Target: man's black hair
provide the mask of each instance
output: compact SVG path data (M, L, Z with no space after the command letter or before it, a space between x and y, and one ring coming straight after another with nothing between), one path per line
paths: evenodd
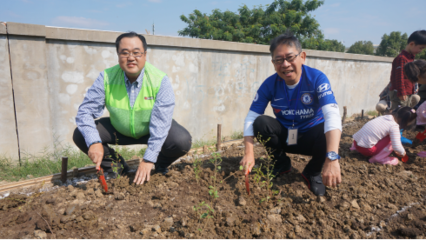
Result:
M137 32L131 31L130 32L124 33L117 37L116 42L115 40L116 50L118 53L119 45L119 44L122 38L129 38L138 37L142 42L144 50L145 52L147 49L147 44L145 38L140 34L135 33Z
M426 45L426 30L420 30L413 32L409 37L406 44L413 42L417 45Z
M299 53L300 52L302 51L302 47L301 44L298 39L294 36L292 32L288 31L285 32L285 33L278 36L271 40L270 45L270 49L269 49L272 56L275 50L279 45L283 44L287 45L291 47L295 47Z

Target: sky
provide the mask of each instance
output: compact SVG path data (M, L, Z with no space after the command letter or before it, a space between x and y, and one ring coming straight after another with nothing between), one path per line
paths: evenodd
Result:
M210 14L216 8L222 11L229 10L233 12L238 12L238 8L244 4L250 7L272 3L273 0L123 0L119 1L109 0L19 0L0 0L0 21L39 24L49 26L116 31L135 31L139 33L145 33L148 29L152 34L152 25L155 24L155 35L178 36L178 32L187 26L180 18L182 14L188 16L195 8L204 13ZM310 13L318 21L326 39L336 39L348 47L358 40L371 41L375 44L379 44L383 35L395 31L410 34L414 31L426 28L426 0L326 0L322 6Z

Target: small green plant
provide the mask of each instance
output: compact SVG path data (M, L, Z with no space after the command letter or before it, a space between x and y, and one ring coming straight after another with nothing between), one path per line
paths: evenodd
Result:
M196 212L199 217L200 221L202 219L209 218L213 218L214 209L212 208L211 208L209 204L205 203L205 201L202 201L202 202L195 206L193 206L193 210Z
M195 176L195 178L198 185L199 183L199 175L201 171L202 160L198 157L197 152L196 150L193 155L194 159L193 164L193 168Z
M112 170L115 174L117 177L117 179L119 179L123 170L122 168L120 173L118 170L119 166L121 163L121 158L122 156L120 154L117 145L118 147L118 141L119 139L117 137L116 132L114 132L115 140L115 145L117 148L115 150L115 159L119 160L114 164L114 162L111 163ZM113 157L111 156L110 156L111 158Z
M204 219L208 219L213 218L214 210L210 205L205 203L205 201L202 201L202 202L195 206L193 206L193 209L196 213L199 219L198 230L201 231L203 230L200 227L201 221Z
M260 189L261 188L266 188L266 193L263 198L259 199L261 203L266 201L266 202L274 196L278 194L280 192L277 190L272 190L273 184L272 180L273 180L275 176L272 171L273 171L274 165L274 160L272 156L270 155L271 149L266 147L266 143L271 139L269 138L266 140L262 140L262 138L259 134L258 139L259 143L265 148L266 152L266 158L261 158L261 161L265 162L263 163L265 164L260 164L260 166L252 170L255 172L254 179L257 184L259 184Z
M212 181L212 185L209 186L209 194L215 199L219 197L217 184L218 182L217 175L221 168L220 164L221 164L223 160L222 159L220 153L216 152L214 152L213 154L212 152L212 157L209 161L213 164L214 168L213 173L214 171L214 175L212 177L211 175Z

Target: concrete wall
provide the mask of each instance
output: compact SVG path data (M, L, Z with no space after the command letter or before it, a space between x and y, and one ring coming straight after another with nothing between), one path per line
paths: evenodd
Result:
M16 120L18 127L20 153L36 154L44 149L52 149L55 144L72 144L72 134L75 128L75 116L87 90L92 84L102 70L118 63L114 42L120 32L111 32L60 28L18 23L7 23L7 28L0 28L0 81L4 90L0 96L3 105L0 118L2 132L9 131L6 139L1 139L0 152L8 152L12 158L18 157L18 146L13 108L12 83L15 92ZM221 123L224 137L236 131L242 131L244 119L256 91L265 78L274 73L268 50L269 46L197 39L146 35L148 46L148 61L166 73L171 79L176 99L174 118L191 132L193 139L209 139L214 138L217 124ZM329 77L340 108L347 106L349 115L361 112L361 109L373 110L378 98L377 96L389 80L392 58L307 50L307 65L320 69ZM12 65L10 70L7 47L9 44ZM266 113L272 114L269 108Z
M17 159L19 158L18 151L18 142L16 130L14 107L11 74L10 76L9 52L8 48L9 48L8 42L6 36L6 26L0 23L0 106L0 132L2 136L0 139L0 154L8 158Z

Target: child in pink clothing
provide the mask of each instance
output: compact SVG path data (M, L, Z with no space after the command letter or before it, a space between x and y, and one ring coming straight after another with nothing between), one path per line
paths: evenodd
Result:
M401 143L400 128L404 129L416 120L416 115L415 110L408 107L403 107L394 111L392 115L386 115L378 117L365 124L358 132L353 135L354 141L351 150L356 150L365 156L371 157L368 162L374 163L375 162L383 164L390 164L395 165L398 163L398 159L394 157L389 157L393 150L399 157L403 157L406 153Z

